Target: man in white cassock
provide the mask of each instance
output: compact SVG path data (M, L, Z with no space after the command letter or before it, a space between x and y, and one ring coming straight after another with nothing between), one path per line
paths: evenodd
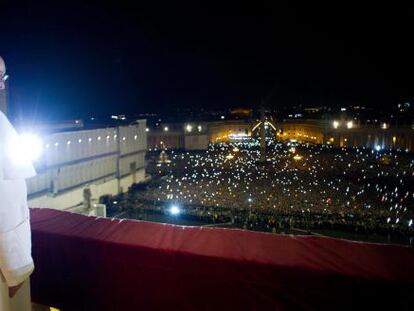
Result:
M31 235L29 217L29 211L27 203L27 192L25 179L33 176L36 174L31 162L26 156L29 150L26 153L15 156L10 152L18 141L19 139L17 134L13 127L2 112L0 110L0 311L22 311L31 310L29 277L35 267L31 255Z

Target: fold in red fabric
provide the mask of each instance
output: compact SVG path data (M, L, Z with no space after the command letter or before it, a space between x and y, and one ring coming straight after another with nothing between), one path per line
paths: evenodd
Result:
M323 237L278 235L240 230L179 226L130 220L120 220L90 217L49 209L32 209L31 214L33 249L35 271L32 277L32 299L36 302L68 310L209 310L309 310L334 309L411 308L414 301L414 250L407 247L362 243Z

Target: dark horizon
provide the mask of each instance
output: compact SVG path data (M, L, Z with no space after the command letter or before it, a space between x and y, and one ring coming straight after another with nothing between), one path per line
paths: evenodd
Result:
M10 77L10 106L13 117L59 119L118 113L159 112L179 108L227 109L231 107L257 107L262 98L267 98L268 107L288 107L294 105L325 105L335 107L342 105L360 104L380 109L387 109L399 102L414 98L412 26L413 6L390 7L385 5L365 6L322 6L256 5L249 7L183 7L159 5L155 6L130 3L97 5L83 1L23 3L3 1L1 5L0 34L0 55L4 58Z

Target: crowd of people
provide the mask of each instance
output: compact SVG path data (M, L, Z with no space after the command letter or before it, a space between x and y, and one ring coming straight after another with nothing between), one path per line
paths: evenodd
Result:
M131 198L135 202L146 202L146 206L158 209L166 208L172 203L180 205L186 215L191 215L212 223L229 223L234 226L254 230L282 232L295 228L304 230L331 229L385 234L391 232L405 236L414 234L414 160L411 155L404 152L378 151L365 148L340 149L325 145L300 144L295 142L281 143L268 139L267 144L265 162L260 161L260 147L257 139L241 143L223 143L211 145L207 151L202 152L168 151L169 161L160 161L153 169L154 182L141 191L135 191Z

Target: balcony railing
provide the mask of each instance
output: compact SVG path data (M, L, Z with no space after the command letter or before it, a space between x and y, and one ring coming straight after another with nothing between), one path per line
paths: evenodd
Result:
M225 310L327 309L331 310L364 308L368 310L379 309L400 310L412 307L414 296L414 249L396 246L360 243L321 237L277 235L237 230L194 227L184 227L139 221L89 217L50 209L32 209L33 255L36 267L32 280L32 299L36 302L66 310Z

